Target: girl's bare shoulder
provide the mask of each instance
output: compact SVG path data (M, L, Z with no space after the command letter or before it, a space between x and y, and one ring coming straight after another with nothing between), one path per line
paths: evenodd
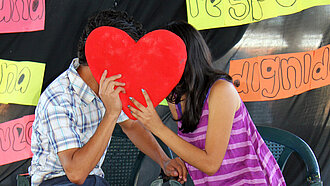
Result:
M239 95L237 91L232 83L225 80L220 79L215 82L211 88L209 98L209 102L224 103L228 103L234 104L237 109L240 107L240 99Z

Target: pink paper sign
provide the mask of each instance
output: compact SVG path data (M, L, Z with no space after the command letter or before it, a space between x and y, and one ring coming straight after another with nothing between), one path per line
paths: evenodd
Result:
M0 0L0 33L26 32L36 31L40 30L44 30L45 16L45 0Z
M29 115L21 118L2 123L0 123L0 166L25 159L31 158L33 155L31 151L31 144L32 124L36 115Z

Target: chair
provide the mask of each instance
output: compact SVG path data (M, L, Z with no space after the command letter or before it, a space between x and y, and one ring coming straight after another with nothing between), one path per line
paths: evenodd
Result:
M120 126L116 125L112 135L111 141L105 157L104 161L102 165L102 169L104 172L104 177L110 185L125 185L129 186L134 185L142 185L138 183L151 179L157 179L150 175L146 177L141 177L141 166L146 166L141 164L145 156L145 154L138 149L130 140L122 130ZM155 108L159 114L164 122L170 112L166 112L163 110L165 106L159 106ZM162 141L155 137L158 142L166 154L170 157L172 157L172 152ZM158 171L157 176L160 175Z
M257 129L263 139L275 158L282 172L288 159L292 152L296 152L300 156L304 162L306 166L307 176L307 183L314 186L323 185L321 179L319 166L316 158L313 152L307 143L297 136L287 131L276 128L265 126L257 126Z
M140 166L142 159L144 155L130 140L118 125L116 125L111 140L110 144L105 157L104 161L102 165L102 169L104 172L104 177L110 185L134 185L137 170Z

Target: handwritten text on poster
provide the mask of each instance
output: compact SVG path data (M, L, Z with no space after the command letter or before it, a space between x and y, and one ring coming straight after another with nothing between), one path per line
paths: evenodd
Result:
M279 16L284 15L295 13L314 6L325 5L330 4L330 0L319 0L315 1L309 0L186 0L188 22L194 26L198 30L221 27L235 26L240 25L256 22L266 19Z
M329 52L330 44L314 51L266 56L231 61L229 73L233 78L233 82L243 101L263 101L281 99L293 96L307 91L313 89L329 85L330 83L330 61Z
M12 103L26 105L37 105L38 100L40 96L43 79L44 76L45 64L41 63L20 61L20 62L6 60L0 59L0 103Z
M28 32L33 31L44 30L45 16L45 0L0 0L0 33L23 32Z
M33 115L29 115L21 118L9 121L4 123L0 123L0 166L32 157L31 146L32 123L33 123L35 116Z

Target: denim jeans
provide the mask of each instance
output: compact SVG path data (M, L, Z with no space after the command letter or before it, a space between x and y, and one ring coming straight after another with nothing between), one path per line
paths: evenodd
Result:
M68 176L61 176L59 177L58 177L43 181L40 185L41 186L78 186L78 185L71 182L70 181L67 177ZM80 186L109 186L109 182L108 184L105 179L99 176L94 175L90 175L86 178L85 182Z

